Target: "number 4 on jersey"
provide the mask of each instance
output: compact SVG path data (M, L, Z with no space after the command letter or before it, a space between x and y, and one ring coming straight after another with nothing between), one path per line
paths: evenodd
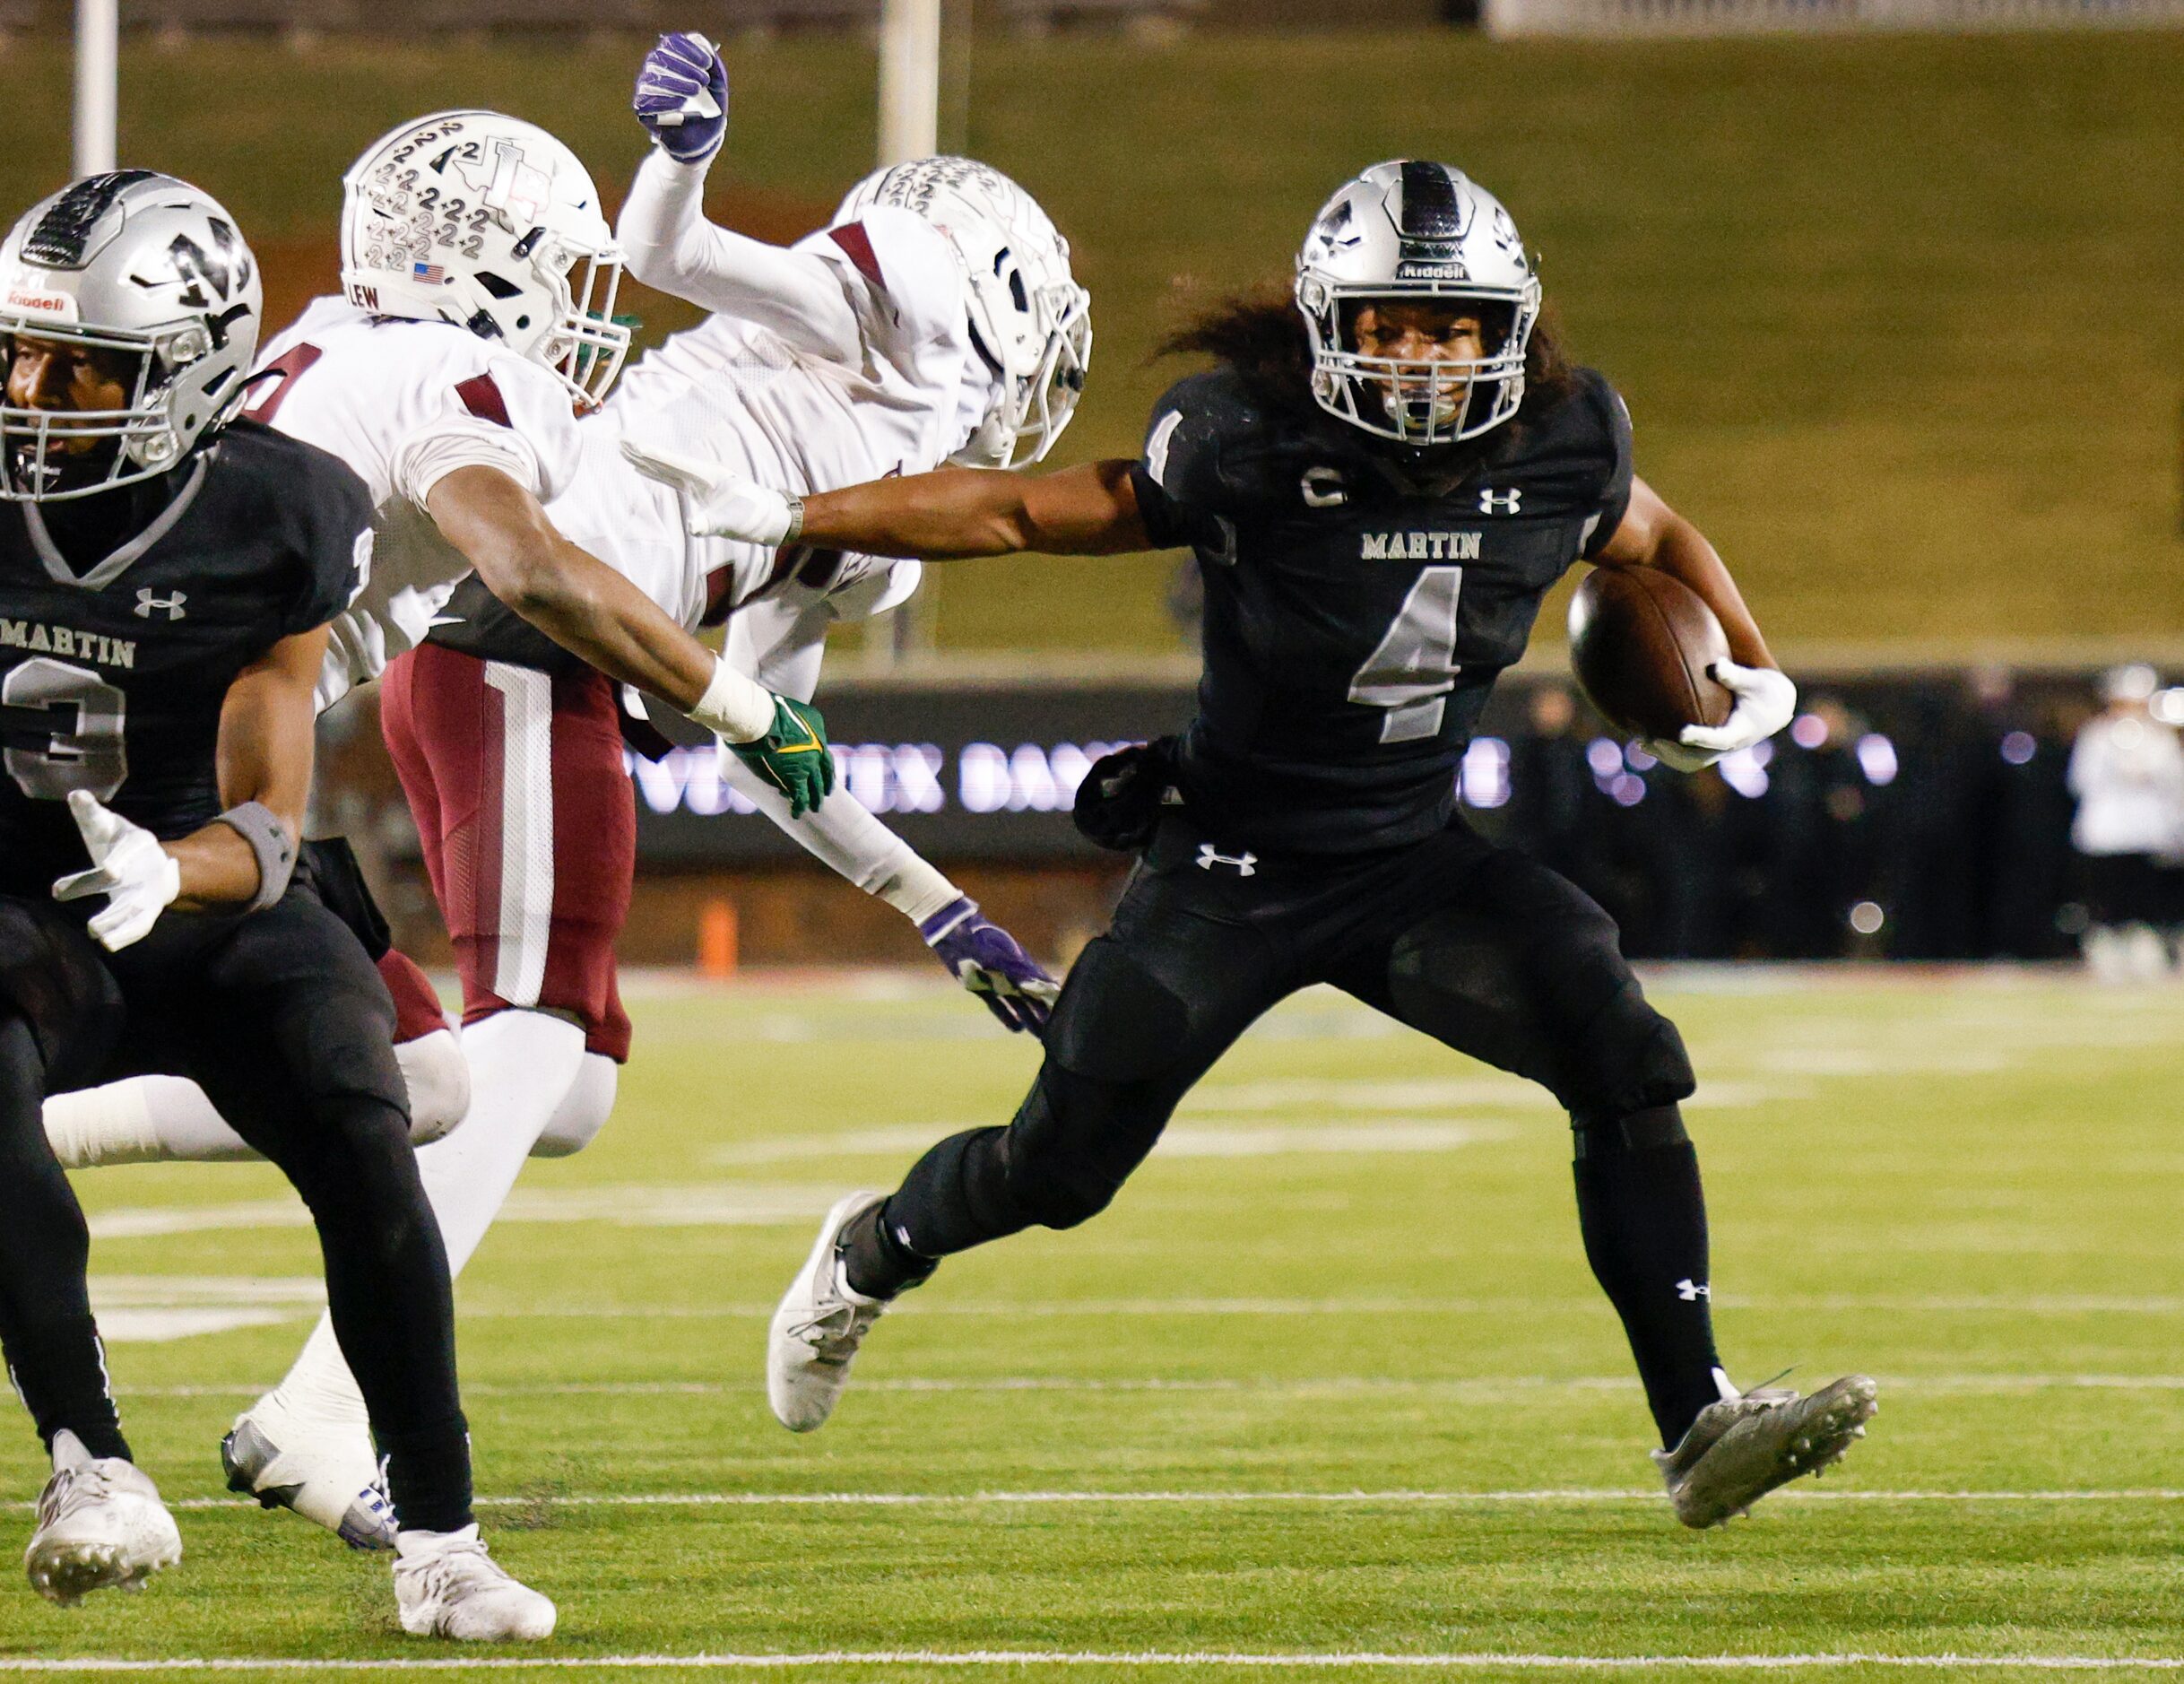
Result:
M1442 728L1447 696L1461 669L1455 657L1460 597L1464 569L1452 565L1425 568L1411 588L1384 636L1352 678L1347 698L1354 703L1387 709L1379 740L1384 744L1434 738Z

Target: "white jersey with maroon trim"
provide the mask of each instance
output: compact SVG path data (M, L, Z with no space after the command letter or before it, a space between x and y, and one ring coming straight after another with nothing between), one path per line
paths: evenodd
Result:
M800 494L936 468L966 442L991 393L992 378L971 339L959 267L943 236L914 213L878 206L855 221L819 230L791 249L834 272L858 325L859 357L854 363L801 342L794 334L721 313L670 339L628 371L602 411L581 422L586 447L575 486L549 511L563 534L623 571L668 612L692 625L797 581L826 593L888 570L887 562L686 537L677 495L631 470L618 452L620 436L663 441L783 490Z
M253 381L250 417L332 453L362 479L373 498L375 540L371 577L355 603L334 625L317 699L323 709L352 687L377 678L389 659L420 642L470 562L443 539L424 507L432 487L457 468L481 464L504 472L544 503L565 491L576 480L584 442L566 389L549 371L451 325L370 316L339 299L323 298L266 347Z

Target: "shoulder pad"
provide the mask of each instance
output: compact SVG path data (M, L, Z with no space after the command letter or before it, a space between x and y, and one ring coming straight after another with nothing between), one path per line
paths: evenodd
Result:
M1269 408L1233 369L1218 369L1184 378L1165 394L1155 407L1143 450L1148 473L1174 502L1228 514L1244 513L1297 496L1297 459L1312 453L1309 439L1289 419Z

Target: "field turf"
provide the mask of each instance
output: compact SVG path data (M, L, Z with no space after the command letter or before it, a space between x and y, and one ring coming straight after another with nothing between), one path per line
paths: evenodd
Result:
M765 1316L827 1202L849 1185L887 1185L927 1139L1010 1111L1035 1057L952 991L891 979L645 985L617 1121L582 1159L534 1165L460 1288L464 1369L487 1522L499 1552L563 1609L548 1656L592 1676L699 1677L662 1658L817 1657L792 1676L860 1680L1513 1678L1620 1658L1634 1671L1703 1677L1761 1656L1820 1679L1898 1676L1909 1663L2028 1679L2036 1668L2184 1658L2184 1251L2178 1246L2184 993L2103 993L2057 976L1684 971L1653 985L1688 1034L1704 1083L1690 1114L1710 1178L1724 1351L1747 1385L1790 1365L1807 1386L1859 1367L1881 1378L1883 1413L1847 1467L1719 1532L1683 1532L1654 1492L1642 1402L1577 1246L1562 1122L1538 1095L1324 994L1278 1011L1200 1088L1159 1153L1102 1220L958 1259L878 1330L839 1416L810 1438L774 1426L758 1385ZM90 1660L481 1662L398 1634L383 1563L222 1494L213 1449L230 1415L283 1368L312 1315L315 1254L299 1208L263 1167L116 1169L81 1176L113 1367L139 1454L181 1510L188 1558L144 1593L60 1611L0 1583L0 1671ZM21 1417L0 1440L0 1493L20 1505L40 1474ZM18 1548L28 1516L11 1506L0 1546Z
M1284 276L1308 217L1333 186L1371 159L1412 153L1455 160L1512 204L1577 352L1618 380L1634 412L1639 468L1720 543L1765 626L1790 650L1868 641L1993 647L2028 638L2182 638L2178 464L2184 259L2174 213L2184 195L2184 31L1605 43L1497 42L1442 31L1287 37L1208 34L1165 48L1095 37L976 43L961 127L949 136L1015 173L1051 206L1094 293L1098 346L1082 417L1056 460L1136 451L1150 403L1180 368L1148 360L1162 334L1223 292ZM543 122L573 142L614 198L644 147L624 102L642 44L630 39L427 46L330 41L301 55L256 40L210 40L168 51L135 36L125 58L123 161L189 174L231 204L292 300L298 274L329 278L339 173L368 139L396 120L445 106L493 104ZM873 154L873 56L861 42L821 39L731 46L734 109L719 208L776 239L816 224ZM1161 602L1169 560L1059 564L1028 559L938 569L930 629L943 647L1174 648ZM66 170L67 54L56 40L7 50L0 193L11 217ZM643 303L655 330L689 318L657 298Z

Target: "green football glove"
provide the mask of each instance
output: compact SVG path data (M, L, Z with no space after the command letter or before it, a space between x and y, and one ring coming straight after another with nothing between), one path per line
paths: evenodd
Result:
M815 810L835 784L834 762L827 746L823 716L816 707L776 695L774 726L767 735L750 742L724 744L742 761L780 790L790 801L793 820Z

